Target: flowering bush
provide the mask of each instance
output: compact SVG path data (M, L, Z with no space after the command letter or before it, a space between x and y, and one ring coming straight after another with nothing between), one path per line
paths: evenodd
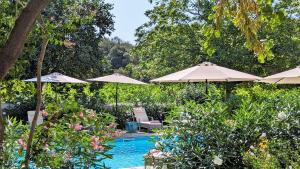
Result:
M33 141L31 161L31 167L43 168L47 167L52 168L94 168L105 167L101 161L106 158L112 158L112 155L107 152L112 148L108 143L115 137L116 137L123 133L115 130L114 118L110 115L106 114L99 114L94 111L78 107L75 103L66 101L62 108L52 103L48 105L46 110L41 113L45 119L43 124L37 126ZM0 165L6 168L21 167L24 158L29 131L29 126L21 123L14 119L8 118L6 126L6 137L4 147L4 152L0 157L4 163Z
M112 139L115 134L115 130L114 125L110 125L115 121L112 116L105 114L97 114L96 111L79 108L76 110L70 110L66 112L62 111L50 111L46 114L44 111L43 115L47 115L47 120L41 125L37 127L33 143L32 153L32 157L31 161L38 167L43 167L47 166L51 168L59 168L64 167L71 168L80 167L78 168L100 167L104 167L101 162L103 159L113 157L106 152L111 149L108 143ZM21 139L25 140L28 137L26 132ZM24 145L20 144L20 149L23 149ZM51 110L50 106L49 110Z
M300 101L299 90L265 90L257 86L245 89L241 88L237 89L233 96L235 101L229 100L225 102L217 98L209 98L202 104L198 104L194 102L190 102L173 110L168 120L171 126L163 130L161 139L158 143L161 151L170 153L171 155L166 162L172 161L175 168L200 168L200 167L213 168L299 168L300 141L299 138L300 125L299 121L300 117Z
M20 164L21 159L19 158L23 151L19 149L19 144L23 149L25 145L23 140L21 139L20 138L22 134L28 130L28 127L22 124L22 122L18 121L14 118L12 118L8 117L5 122L5 140L3 146L3 151L1 155L0 153L0 164L1 168L16 168L20 166L19 164Z

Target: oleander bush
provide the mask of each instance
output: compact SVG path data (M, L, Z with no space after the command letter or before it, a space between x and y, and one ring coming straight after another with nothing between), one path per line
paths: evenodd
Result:
M241 87L236 89L231 97L226 102L221 99L216 97L207 99L204 103L200 104L193 101L184 104L174 109L168 119L171 127L167 128L162 131L163 135L156 147L159 149L172 155L165 161L171 164L177 168L197 168L201 167L208 168L299 168L300 160L299 156L300 152L300 121L300 101L299 89L286 90L282 89L263 89L259 84L251 88L247 87Z
M112 158L112 155L107 152L112 148L109 144L111 140L120 134L115 129L114 117L108 114L96 112L94 110L86 109L80 106L75 102L72 101L66 102L61 106L55 103L50 103L46 105L46 109L42 114L44 118L44 122L36 127L36 132L33 139L31 162L31 167L42 168L79 168L105 168L105 165L101 161L107 158ZM8 118L6 124L6 129L5 133L6 137L4 145L4 153L0 155L4 162L5 163L0 165L5 168L20 168L24 159L26 147L26 142L28 138L29 130L29 126L23 124L12 118Z

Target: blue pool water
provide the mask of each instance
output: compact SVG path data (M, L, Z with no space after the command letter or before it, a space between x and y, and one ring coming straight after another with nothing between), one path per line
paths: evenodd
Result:
M111 169L116 169L134 167L140 166L144 166L144 157L143 157L145 153L149 152L149 150L154 148L154 144L155 143L150 140L154 138L152 137L135 137L133 138L120 138L115 140L112 144L114 146L112 150L109 151L110 154L113 154L113 159L106 159L105 158L104 163L107 167L111 167Z

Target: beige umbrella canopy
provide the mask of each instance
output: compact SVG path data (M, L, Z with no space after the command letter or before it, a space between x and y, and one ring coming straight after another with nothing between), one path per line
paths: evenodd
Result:
M219 66L215 64L208 62L204 62L198 65L181 71L170 74L156 79L151 80L151 82L207 82L205 81L212 82L235 81L252 81L256 80L261 79L260 77L256 76L246 73L234 70Z
M55 72L56 73L52 73L48 75L42 76L41 77L41 82L48 83L87 83L87 82L77 79L71 77ZM36 82L37 80L37 78L34 78L25 80L23 81L30 82Z
M118 73L114 73L114 74L101 77L90 79L86 79L89 81L105 82L116 83L116 93L115 97L116 101L116 114L118 110L118 85L119 83L132 84L145 85L146 83L139 81L123 75Z
M283 84L300 84L300 66L297 67L293 69L276 74L266 77L260 80L260 82L270 83Z
M55 72L56 73L52 73L47 75L41 76L41 82L44 83L81 83L79 84L87 83L87 82L74 78L68 76ZM23 81L30 82L37 82L37 78L34 78L25 80ZM58 100L58 95L56 95L56 99Z
M101 77L90 79L86 79L89 81L107 82L115 83L119 83L134 84L142 84L140 85L146 84L146 83L139 81L123 75L118 73L114 73L114 74Z
M261 79L260 77L234 70L219 66L215 64L208 62L204 62L194 67L193 67L185 69L181 71L170 74L156 79L151 80L151 82L206 82L206 84L209 82L221 82L248 81L252 81L256 80ZM206 88L206 93L207 91L207 86Z

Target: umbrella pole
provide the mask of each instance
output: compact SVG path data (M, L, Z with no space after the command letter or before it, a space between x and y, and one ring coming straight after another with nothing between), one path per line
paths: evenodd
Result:
M116 108L116 116L118 112L118 83L116 83L116 93L115 97L116 105L115 104Z
M208 94L208 80L206 78L205 84L206 82L205 93Z

